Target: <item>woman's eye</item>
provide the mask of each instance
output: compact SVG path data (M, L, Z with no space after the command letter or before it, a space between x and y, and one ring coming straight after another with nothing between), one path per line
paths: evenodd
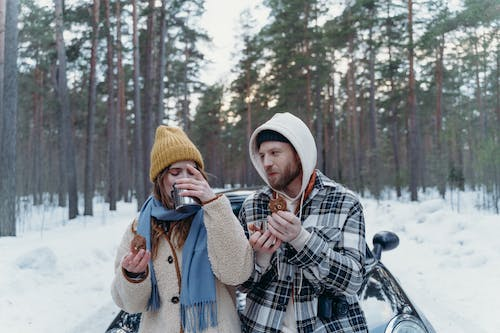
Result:
M174 176L178 176L180 174L180 170L176 169L170 169L169 172L170 175Z

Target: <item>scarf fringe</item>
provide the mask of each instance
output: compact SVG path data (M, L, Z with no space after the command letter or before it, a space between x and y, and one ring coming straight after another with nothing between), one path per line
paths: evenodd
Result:
M181 308L181 323L186 332L198 333L205 330L210 326L217 327L217 314L215 278L212 271L207 251L207 235L203 220L203 211L199 206L197 210L183 213L168 209L151 195L141 209L137 231L142 236L146 238L146 249L151 252L151 217L166 221L178 221L194 215L191 226L182 251L182 263L183 261L180 298ZM151 291L146 310L158 311L161 305L160 295L152 259L150 259L149 266L151 285ZM199 287L198 281L204 281L206 285L204 289Z
M183 328L185 332L191 332L195 333L204 331L209 327L217 327L217 310L215 302L201 302L189 306L185 305L181 305L181 323Z
M159 294L158 286L152 262L150 262L151 286L152 285L150 297L148 301L147 310L157 311L160 308L161 302Z

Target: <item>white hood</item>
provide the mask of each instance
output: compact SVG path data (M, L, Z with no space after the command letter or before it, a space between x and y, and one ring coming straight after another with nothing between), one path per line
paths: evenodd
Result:
M257 134L264 130L272 130L278 132L288 139L298 154L302 165L303 175L300 193L295 198L291 198L282 192L278 192L287 198L294 200L301 196L308 184L310 178L315 169L317 161L317 150L314 138L311 132L305 123L300 119L290 113L276 113L273 117L254 131L250 139L249 146L249 151L252 163L263 180L270 186L268 182L265 170L261 162L256 143Z

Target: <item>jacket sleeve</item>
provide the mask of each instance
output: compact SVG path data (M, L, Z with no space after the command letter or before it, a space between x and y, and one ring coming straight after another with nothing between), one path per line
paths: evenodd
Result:
M122 258L130 251L130 244L134 236L132 229L134 224L130 224L123 236L116 255L114 266L115 275L111 287L111 294L114 301L118 307L130 313L136 313L145 311L150 294L151 288L151 283L149 275L143 280L139 282L132 282L127 279L122 271L121 262Z
M329 213L323 215L323 219L328 220L325 224L321 224L310 229L311 235L302 249L290 259L290 263L302 268L306 279L320 290L326 290L334 294L355 295L361 286L363 279L363 269L365 253L365 228L362 207L356 197L345 196L340 206L333 207Z
M230 202L224 195L204 206L204 222L207 230L208 244L208 253L213 271L218 280L227 285L237 285L242 283L248 279L253 269L253 251L246 237L243 229L235 215L233 214Z
M265 268L259 265L258 254L254 252L254 256L255 260L252 264L252 271L248 279L242 283L238 286L238 290L242 292L246 293L255 288L255 286L262 278L264 273L272 268L271 261L274 254L271 255L263 260L266 262ZM247 225L247 218L248 220L247 212L251 212L253 208L253 200L245 200L239 213L239 220L247 238L251 237L250 236Z

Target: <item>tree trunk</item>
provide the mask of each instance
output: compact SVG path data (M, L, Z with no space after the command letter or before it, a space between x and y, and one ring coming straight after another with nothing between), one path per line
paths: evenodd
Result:
M166 44L165 46L167 29L166 20L166 0L162 0L161 5L160 24L159 22L160 28L159 49L158 60L159 64L158 73L157 110L157 120L155 123L159 125L162 123L165 116L164 101L165 78L164 78L166 70Z
M97 94L96 73L97 57L97 49L99 38L99 14L100 0L94 0L93 3L92 28L92 41L90 67L88 104L87 107L88 111L87 128L85 169L84 186L84 215L93 215L94 178L94 147L95 143L94 139L95 127L96 100Z
M140 93L141 90L139 81L140 71L139 41L138 34L138 21L137 0L132 0L133 13L133 71L134 93L134 160L135 170L134 175L137 206L137 210L139 210L146 198L144 183L144 167L143 158L145 155L141 148L143 148L142 141L142 119Z
M359 167L359 160L358 143L359 139L358 132L359 127L358 126L356 106L355 70L354 57L354 37L351 35L348 42L349 54L349 62L347 72L347 94L348 116L347 114L348 124L347 128L348 134L348 155L350 156L349 179L350 186L353 186L356 191L360 190L360 182L359 180L361 175L358 173Z
M0 236L16 236L16 170L15 166L16 160L17 111L17 76L18 32L17 25L19 9L19 2L16 0L9 0L5 7L5 30L2 56L4 61L4 66L3 79L0 83L0 87L3 87L3 98L0 102L0 114L2 118L1 144L0 149L1 154L0 163ZM3 26L0 26L0 30L3 30ZM1 5L0 9L3 12Z
M315 55L315 60L311 55L309 47L310 42L307 39L307 58L308 58L315 62L316 68L314 72L315 85L314 86L314 109L315 118L315 124L317 152L317 165L323 172L326 168L325 161L324 136L324 117L321 92L323 86L320 77L319 68L321 68L321 64L319 62L320 56L319 52L313 52ZM315 35L319 35L318 12L316 5L313 9L315 28ZM306 36L308 36L307 31L309 7L310 6L308 2L306 2Z
M67 184L67 180L65 176L65 161L62 157L64 156L65 146L65 142L61 139L63 131L62 124L63 122L62 117L63 117L60 103L57 103L55 106L56 121L58 125L55 131L54 135L58 135L57 143L55 151L52 155L51 161L55 161L55 166L52 167L57 170L60 177L55 178L56 184L55 184L57 195L58 207L67 207L67 190L66 192ZM55 94L57 100L59 95L59 91L57 73L58 73L56 59L55 62L51 64L51 74L52 84Z
M107 128L108 134L108 190L109 208L111 211L115 211L118 191L118 164L117 157L118 153L117 126L117 111L115 98L114 79L113 71L114 67L113 60L113 44L110 19L110 5L109 0L104 0L105 10L105 19L107 31L107 79L106 77L108 94L107 106L108 110Z
M310 7L308 1L304 1L304 6L304 57L306 61L306 69L305 67L306 75L306 111L306 121L305 121L309 128L313 127L312 126L312 119L314 118L312 112L312 97L311 68L310 63L311 59L310 44L308 31L309 15L309 11Z
M5 51L5 20L6 0L0 0L0 131L2 130L3 118L3 99L4 73ZM0 134L1 137L1 131Z
M389 115L390 129L389 133L393 155L394 167L394 184L396 191L397 197L400 198L402 194L401 189L400 162L399 143L399 126L398 117L396 111L396 86L394 74L395 70L393 63L393 57L392 55L393 51L391 35L392 37L392 22L389 21L387 25L388 46L389 64L390 92L390 111ZM390 1L387 4L387 17L390 17Z
M497 142L500 142L500 89L500 42L498 45L497 43L496 62L496 69L495 86L496 94L495 92L496 98L496 107L497 129L496 134L497 132Z
M332 67L331 76L331 83L328 113L331 115L325 119L329 119L330 125L330 130L326 139L325 148L326 151L325 156L328 162L326 164L327 169L326 170L327 174L339 180L339 168L340 162L337 158L338 148L338 143L336 137L337 130L336 125L336 111L335 76L335 69L336 68Z
M33 94L33 123L32 134L29 141L31 142L29 152L33 162L32 169L32 177L29 183L31 188L28 193L33 193L33 204L38 205L42 204L42 179L41 175L43 155L42 153L43 145L42 137L43 127L43 104L41 91L43 91L43 74L37 64L34 70L35 85L37 89Z
M315 97L315 104L314 102L316 118L315 125L316 134L317 156L317 165L321 170L325 170L325 166L324 161L325 161L323 139L324 134L323 129L324 122L323 111L321 100L321 89L319 77L319 73L316 74Z
M478 49L478 38L474 37L473 45L474 47L475 70L474 71L475 75L476 89L476 97L477 109L480 115L480 124L479 133L481 138L486 138L488 129L487 122L487 112L486 108L483 109L481 84L479 75L480 69L480 57Z
M245 100L246 106L246 134L244 140L244 148L245 164L243 165L244 173L244 184L250 185L252 176L252 164L250 159L250 155L246 151L248 150L250 138L252 133L252 108L251 93L250 71L251 69L250 62L247 61L246 71L245 75L246 81L245 89L246 87L246 96Z
M74 219L78 214L78 207L77 184L75 157L75 147L74 143L73 130L67 83L66 70L66 59L65 46L63 38L63 15L62 0L54 0L56 20L56 41L58 65L57 72L58 99L60 107L62 121L61 126L62 133L60 139L63 143L63 150L61 158L64 162L64 172L63 176L66 180L68 197L68 215L69 219Z
M391 135L390 135L393 154L394 164L394 168L395 180L394 185L396 190L397 198L399 198L402 196L401 181L401 168L400 163L399 140L399 130L398 121L396 113L396 109L393 104L391 107Z
M370 149L369 153L370 175L370 183L372 183L371 191L375 198L379 198L380 194L380 186L379 167L377 141L376 107L375 104L375 49L373 46L373 24L371 24L369 30L369 71L370 85L369 92L370 90L369 105L369 141ZM371 17L375 17L375 13L373 9L371 12Z
M130 202L129 189L130 191L130 180L129 176L130 172L128 146L128 134L126 120L126 107L125 84L125 75L123 65L123 56L121 26L121 8L120 1L116 1L116 34L117 70L118 74L117 81L117 103L116 103L118 110L117 114L118 118L118 125L116 129L117 133L116 138L119 149L119 154L116 159L119 163L116 168L117 175L119 175L118 184L118 198L123 198L126 202Z
M336 141L336 154L337 168L336 172L337 176L337 181L340 182L344 182L344 166L347 164L342 161L346 161L342 153L343 153L341 147L345 147L346 142L345 144L343 129L340 125L337 129L335 143Z
M436 150L435 157L437 165L437 178L438 190L442 198L445 198L446 186L446 168L443 162L442 153L443 155L442 148L442 110L443 80L443 59L444 41L444 37L442 34L437 51L436 64L436 104L435 127L435 136Z
M409 148L409 167L410 187L411 201L418 201L417 185L418 187L418 174L419 170L417 126L416 105L415 80L414 65L413 25L413 7L412 0L408 0L408 18L409 40L408 59L409 57L409 83L408 106L408 124L409 134L408 136L409 140L408 144Z
M184 47L184 54L185 58L184 61L183 84L182 117L183 121L182 122L186 133L190 134L189 106L190 102L189 97L188 72L188 66L190 59L190 54L188 46L188 42L186 40Z
M149 0L148 3L147 29L145 57L145 67L144 90L145 97L144 104L144 112L143 116L144 121L143 142L143 150L142 148L144 174L143 175L144 188L148 189L151 185L149 178L150 154L153 142L154 131L153 126L153 105L152 105L154 96L153 93L153 47L154 25L154 14L155 16L154 0Z

